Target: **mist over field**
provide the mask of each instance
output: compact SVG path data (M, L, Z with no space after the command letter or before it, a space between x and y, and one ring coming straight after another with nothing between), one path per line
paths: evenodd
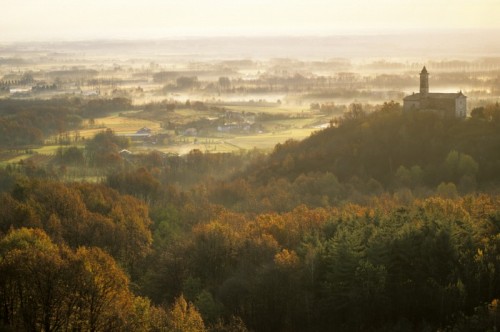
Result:
M289 0L286 4L257 0L145 0L141 1L89 0L84 2L19 0L1 5L0 31L0 331L188 331L192 332L359 331L498 331L500 319L500 24L497 18L500 2L492 0L421 1L391 0Z

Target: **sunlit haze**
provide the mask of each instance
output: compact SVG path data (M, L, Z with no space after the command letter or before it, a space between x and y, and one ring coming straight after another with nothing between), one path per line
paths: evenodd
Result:
M66 1L61 0L21 0L17 1L4 1L0 15L0 42L41 40L41 41L121 38L125 39L174 37L178 36L277 35L316 35L389 32L437 29L500 29L500 22L494 14L500 12L500 2L496 0L419 1L401 0L338 0L290 0L285 2L256 0L186 0L182 1L164 0L125 1L111 0Z

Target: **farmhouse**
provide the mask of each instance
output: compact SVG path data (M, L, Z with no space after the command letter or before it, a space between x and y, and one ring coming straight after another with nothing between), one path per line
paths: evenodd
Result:
M134 132L136 133L123 134L119 136L129 137L132 141L137 141L148 142L152 141L152 132L150 128L144 127Z
M466 102L466 97L461 91L457 93L429 93L429 74L425 66L424 66L420 74L420 92L407 96L403 99L404 111L427 110L437 112L445 116L452 116L465 119L467 107Z
M151 129L147 127L143 127L137 131L136 134L139 135L147 135L145 136L149 135L150 136L152 131L151 130Z

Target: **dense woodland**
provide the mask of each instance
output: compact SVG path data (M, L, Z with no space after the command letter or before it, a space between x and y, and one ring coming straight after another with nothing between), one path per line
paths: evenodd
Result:
M399 104L389 101L370 113L355 103L341 118L332 119L331 126L302 141L287 141L268 155L255 151L236 154L208 154L195 150L183 157L153 153L124 156L117 152L127 146L127 141L107 130L86 141L84 147L63 147L48 165L41 167L26 163L0 169L0 328L7 331L31 330L56 331L342 331L495 331L500 317L500 194L500 106L496 104L474 109L466 120L443 118L431 112L403 113ZM104 170L109 175L100 183L62 181L60 169L74 165ZM84 117L84 107L65 107L62 113ZM18 114L1 118L12 122Z

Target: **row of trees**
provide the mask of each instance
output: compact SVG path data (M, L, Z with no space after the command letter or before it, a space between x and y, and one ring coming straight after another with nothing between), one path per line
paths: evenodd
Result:
M387 73L368 75L346 71L328 75L317 75L310 72L311 68L297 69L293 73L278 67L269 69L256 78L252 79L242 78L236 73L232 77L220 76L217 81L209 80L199 80L196 72L158 72L153 74L153 80L158 83L166 84L163 89L164 91L189 90L197 89L205 91L231 93L258 92L262 93L271 92L285 92L306 93L309 97L314 95L329 98L337 96L357 97L375 95L367 92L382 88L392 89L397 91L403 87L417 87L418 79L415 74L420 69L416 69L411 73ZM453 71L445 72L434 72L433 79L434 86L445 87L452 85L468 86L483 89L498 90L498 78L486 70L479 70L474 73ZM403 93L393 91L389 93L398 94L402 99ZM212 77L218 73L211 73L207 76Z

